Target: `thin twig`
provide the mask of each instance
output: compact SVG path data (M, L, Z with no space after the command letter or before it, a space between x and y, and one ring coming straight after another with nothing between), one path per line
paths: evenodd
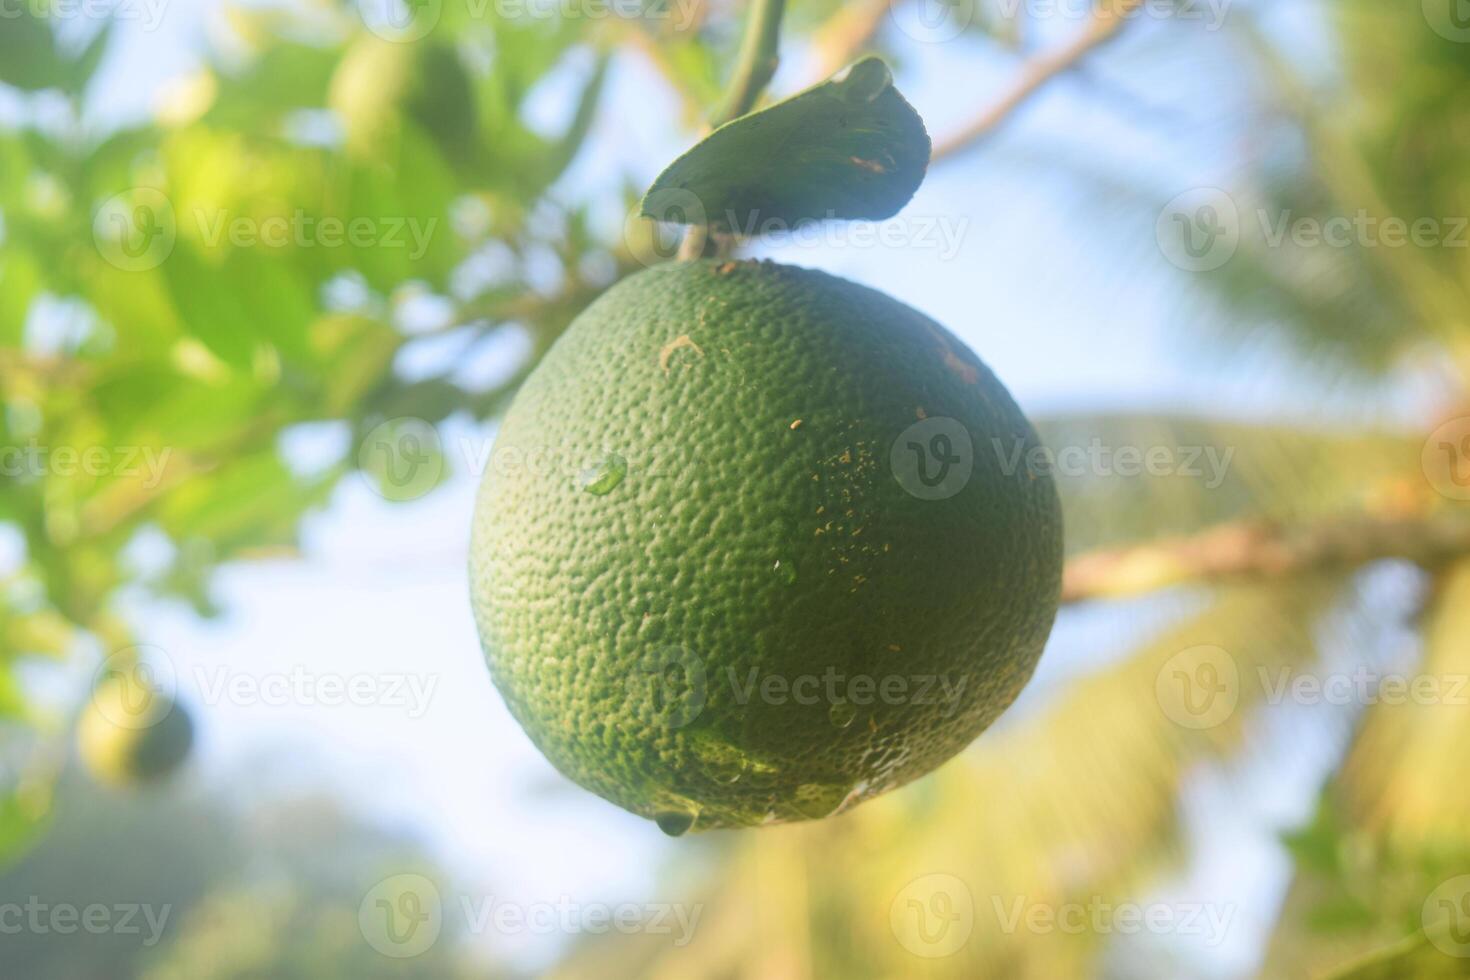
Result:
M971 147L990 134L1016 110L1040 90L1046 83L1074 67L1093 50L1115 37L1141 0L1115 0L1099 5L1085 29L1069 42L1035 56L1025 62L1009 88L963 128L935 144L930 161L935 162Z
M813 33L813 46L815 53L814 83L824 80L854 60L857 54L870 44L895 0L857 0L842 6Z
M1299 528L1258 521L1227 523L1192 536L1076 556L1067 562L1062 589L1063 603L1134 596L1178 585L1279 579L1311 571L1347 570L1382 560L1399 559L1428 567L1470 552L1470 520L1443 518L1403 519L1356 516Z
M747 22L729 92L721 108L715 112L710 121L711 128L716 128L745 114L751 110L774 75L779 64L779 38L785 0L752 0L753 5Z
M722 105L711 117L710 128L715 129L751 111L779 66L779 35L786 0L752 0L752 6L746 25L728 95ZM678 257L681 262L704 256L710 241L708 226L691 226L681 244Z

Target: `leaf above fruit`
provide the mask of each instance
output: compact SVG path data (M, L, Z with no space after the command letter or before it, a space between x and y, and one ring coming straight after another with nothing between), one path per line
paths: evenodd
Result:
M746 234L823 219L885 219L897 213L913 195L926 173L931 144L921 118L893 86L891 72L879 58L869 57L856 62L834 78L762 110L741 117L717 129L663 170L642 201L642 214L660 221L709 227Z

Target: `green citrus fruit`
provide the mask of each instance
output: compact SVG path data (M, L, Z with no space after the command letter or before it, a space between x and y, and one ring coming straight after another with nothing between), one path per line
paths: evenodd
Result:
M532 740L564 775L671 832L823 817L914 779L964 748L1012 702L1033 671L1057 610L1063 534L1055 488L1047 472L1032 470L1037 436L1005 389L979 359L941 325L881 293L825 274L771 263L701 261L662 265L619 282L578 317L525 382L503 421L478 499L471 552L472 595L479 631L495 683Z
M165 693L146 683L134 671L111 675L96 687L78 722L77 737L79 754L90 773L101 782L118 787L134 786L163 778L178 768L187 756L193 743L193 725L186 711Z

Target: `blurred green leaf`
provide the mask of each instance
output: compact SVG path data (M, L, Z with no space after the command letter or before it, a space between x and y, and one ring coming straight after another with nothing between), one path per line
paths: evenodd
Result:
M1433 945L1428 935L1420 931L1395 944L1375 951L1352 963L1347 964L1322 975L1324 980L1434 980L1445 980L1470 976L1470 958L1453 956Z
M0 35L0 82L26 90L38 90L58 85L64 77L64 65L49 23L35 13L32 5L20 5L8 11Z

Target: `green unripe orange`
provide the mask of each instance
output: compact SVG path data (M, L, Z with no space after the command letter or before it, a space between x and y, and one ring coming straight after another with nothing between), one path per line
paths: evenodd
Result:
M185 760L193 744L193 724L184 708L133 670L111 675L96 687L78 722L77 741L79 754L88 771L101 783L119 787L131 787L160 780L175 771Z
M963 749L1011 703L1031 675L1056 614L1062 557L1060 509L1051 476L1027 468L1038 440L1002 384L960 341L934 321L881 293L822 273L768 263L700 261L662 265L624 280L592 304L561 337L526 381L504 419L477 503L470 559L473 606L492 675L513 714L552 763L574 781L674 833L826 816L921 776Z

